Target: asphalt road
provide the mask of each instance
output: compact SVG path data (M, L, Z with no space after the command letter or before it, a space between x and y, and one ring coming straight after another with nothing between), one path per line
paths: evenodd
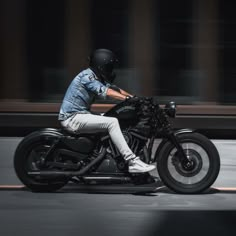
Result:
M210 190L204 194L194 195L183 195L172 193L166 188L161 188L157 192L145 195L139 194L121 193L117 194L107 193L102 193L82 192L75 186L69 186L56 193L33 193L22 187L22 185L15 175L12 163L13 155L20 138L0 138L0 212L0 235L6 236L10 235L22 235L26 236L31 235L56 235L60 236L65 235L86 235L143 235L147 236L162 235L227 235L234 235L236 215L236 142L232 140L212 140L216 145L221 157L222 164L220 174L218 178Z

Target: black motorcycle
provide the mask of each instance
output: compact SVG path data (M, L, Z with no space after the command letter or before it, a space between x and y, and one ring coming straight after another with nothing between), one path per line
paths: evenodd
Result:
M170 118L174 118L176 113L176 106L174 102L170 102L163 107L159 106L152 98L132 98L116 105L103 115L106 116L117 117L119 121L123 134L129 146L135 154L141 158L144 162L156 164L158 173L163 183L172 190L179 193L190 194L199 193L209 188L214 182L219 174L220 166L220 160L218 152L213 143L206 137L201 134L189 129L174 130L170 123ZM136 186L154 183L156 177L148 173L129 173L127 165L107 133L82 134L70 133L64 129L57 129L47 128L32 133L27 136L21 141L16 150L14 158L14 165L16 173L23 184L33 191L55 191L63 187L70 181L86 186L104 184L112 185L117 184L131 184ZM162 140L158 145L154 144L154 140Z

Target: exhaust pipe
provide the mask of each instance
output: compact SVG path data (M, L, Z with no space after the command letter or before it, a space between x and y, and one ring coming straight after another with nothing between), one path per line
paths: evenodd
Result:
M89 169L103 159L104 156L106 152L106 150L104 147L101 152L96 159L95 159L81 170L77 171L31 171L27 172L28 175L33 176L38 176L48 178L57 178L66 177L81 176L85 174Z
M131 178L127 176L84 176L82 177L84 181L90 183L88 182L103 183L111 183L115 184L113 183L120 184L129 183L131 182Z

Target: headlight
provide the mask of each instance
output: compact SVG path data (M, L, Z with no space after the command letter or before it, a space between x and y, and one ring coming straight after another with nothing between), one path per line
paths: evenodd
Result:
M174 118L176 113L176 106L175 102L171 101L172 102L167 103L165 106L166 113L171 117Z

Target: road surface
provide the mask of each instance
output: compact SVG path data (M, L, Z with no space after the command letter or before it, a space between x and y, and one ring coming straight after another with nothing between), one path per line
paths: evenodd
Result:
M97 193L81 192L77 187L67 187L56 193L33 193L24 188L15 175L12 163L14 151L21 138L0 138L0 151L1 155L0 174L0 235L6 236L10 235L35 236L39 235L62 236L70 236L79 235L83 236L92 235L123 236L142 235L146 236L163 235L234 235L236 218L236 142L233 140L212 140L216 145L221 157L222 164L220 174L218 178L210 190L204 194L194 195L183 195L172 193L165 186L154 193L143 195L124 193L115 194L109 193Z

